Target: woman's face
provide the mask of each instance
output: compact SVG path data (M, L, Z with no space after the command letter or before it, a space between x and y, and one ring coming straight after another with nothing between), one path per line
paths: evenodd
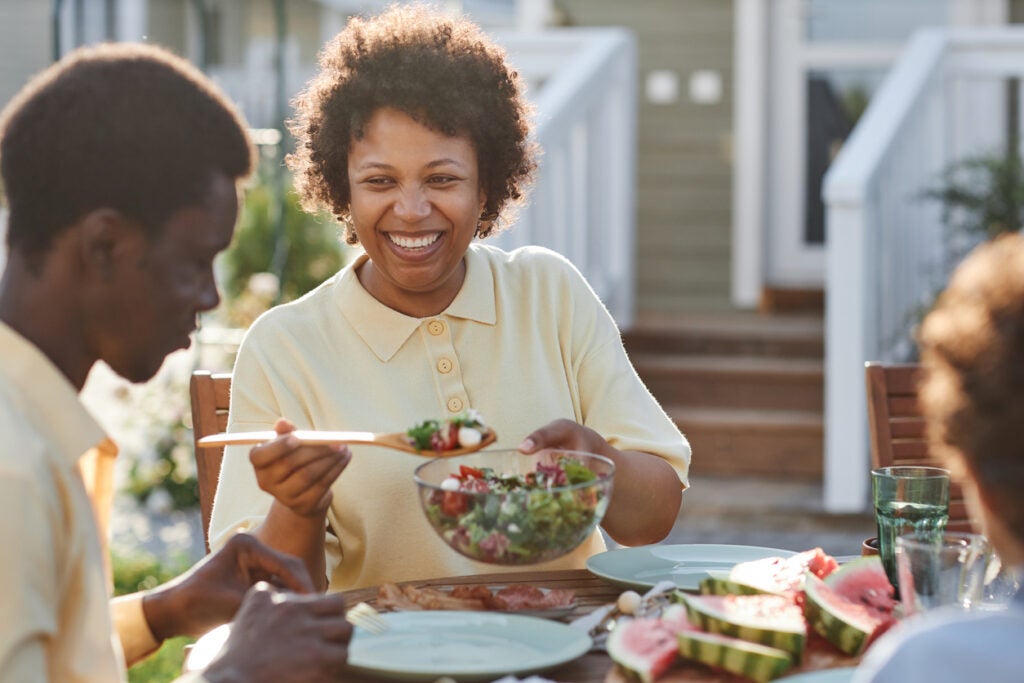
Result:
M467 136L450 137L422 125L400 111L384 107L376 111L365 126L363 139L353 140L348 157L348 172L351 190L351 214L356 234L371 260L359 270L359 279L368 292L387 306L414 317L426 317L443 311L458 293L465 275L464 255L474 235L485 200L479 181L477 155Z

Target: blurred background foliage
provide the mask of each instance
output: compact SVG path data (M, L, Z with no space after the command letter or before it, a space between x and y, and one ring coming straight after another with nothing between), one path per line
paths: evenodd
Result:
M296 299L314 288L341 268L345 261L339 227L333 217L326 213L309 214L301 208L289 175L264 163L253 185L247 189L234 241L222 257L222 281L225 324L246 328L258 315L271 306Z

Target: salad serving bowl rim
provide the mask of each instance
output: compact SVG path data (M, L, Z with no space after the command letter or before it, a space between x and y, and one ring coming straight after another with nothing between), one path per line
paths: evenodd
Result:
M462 459L468 460L501 453L508 454L514 454L524 459L538 460L543 456L549 454L576 456L584 456L604 463L608 468L606 472L600 474L595 472L596 478L588 481L536 490L536 492L553 493L589 488L600 482L613 481L616 468L615 462L606 456L586 451L558 448L547 448L531 453L522 453L513 448L508 449L500 449L482 450L455 456L433 458L428 461L417 466L413 474L414 480L417 485L443 491L441 484L434 484L423 479L419 473L423 470L444 460L447 465L458 465L458 461ZM480 492L468 491L458 491L462 494L470 497L502 495L502 493L487 491Z

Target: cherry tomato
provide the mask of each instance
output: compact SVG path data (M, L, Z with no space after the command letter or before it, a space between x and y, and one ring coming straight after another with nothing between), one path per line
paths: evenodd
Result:
M468 509L468 498L464 494L454 491L445 491L441 506L442 513L448 516L457 516L462 514Z
M464 465L459 465L459 474L457 478L462 479L470 478L483 479L485 474L480 469Z

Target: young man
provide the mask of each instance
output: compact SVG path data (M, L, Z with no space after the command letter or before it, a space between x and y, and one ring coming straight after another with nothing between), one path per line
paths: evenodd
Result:
M920 393L932 448L963 481L966 502L1006 566L1018 568L1018 577L1024 577L1024 442L1021 428L1024 423L1024 235L1009 235L977 248L956 271L948 287L922 325L920 343L926 376ZM964 612L954 608L939 609L911 619L876 643L855 679L860 683L951 683L965 681L1020 681L1024 676L1024 593L1019 593L1006 610Z
M7 265L0 284L0 539L4 560L0 564L0 683L123 681L124 666L154 651L165 637L196 634L236 618L226 652L203 674L208 682L337 680L351 634L341 598L280 592L258 581L271 578L296 592L312 593L313 584L300 561L267 549L244 534L179 578L150 592L121 598L109 608L104 543L112 459L117 450L77 399L91 367L100 359L125 378L138 383L152 378L169 352L188 346L198 313L215 307L219 300L212 267L215 255L230 244L238 209L237 183L252 170L252 148L239 115L206 78L179 58L151 46L109 45L79 50L30 82L0 114L0 172L9 210ZM348 451L324 448L316 455L343 467Z

